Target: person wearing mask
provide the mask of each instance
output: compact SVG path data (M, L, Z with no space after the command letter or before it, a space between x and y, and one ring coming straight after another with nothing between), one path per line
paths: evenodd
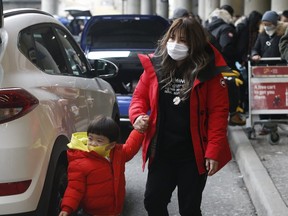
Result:
M61 211L58 216L67 216L77 211L78 208L82 208L84 215L88 215L119 216L123 208L125 196L125 164L139 151L144 137L143 133L148 128L149 115L141 115L133 124L134 128L139 128L132 130L125 144L118 144L120 132L119 126L112 118L104 116L99 116L89 124L87 132L77 132L72 135L71 141L68 145L69 149L67 153L69 163L68 168L68 185L61 203Z
M279 15L274 11L266 11L263 15L261 22L261 23L258 36L253 47L251 51L251 59L256 62L257 62L263 57L280 57L279 47L279 43L280 39L284 34L288 24L281 22L277 21L279 20Z
M279 15L274 11L267 11L263 14L262 21L260 27L259 33L254 46L251 51L251 58L256 64L260 61L262 57L280 57L281 55L279 49L279 45L280 39L284 34L287 27L287 23L279 22ZM262 129L259 133L259 135L265 135L277 128L277 124L271 123L264 123ZM268 115L270 114L262 114L258 116L261 120L266 119L281 119L286 118L286 115L280 114ZM273 61L266 61L265 64L273 64Z
M149 216L169 216L167 206L170 201L173 192L177 187L178 195L179 211L181 215L201 216L201 207L202 193L206 183L207 176L212 176L231 160L231 154L227 137L227 131L229 108L229 103L227 86L221 72L229 70L224 59L218 50L207 41L203 27L194 19L183 17L174 20L167 32L159 42L157 50L153 55L138 54L144 70L133 94L129 110L129 118L132 123L146 113L150 112L149 126L146 132L142 147L143 170L148 159L148 174L144 200L144 204Z

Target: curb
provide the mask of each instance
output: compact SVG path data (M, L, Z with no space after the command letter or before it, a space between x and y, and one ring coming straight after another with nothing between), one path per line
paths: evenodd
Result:
M265 216L288 216L288 209L280 194L274 184L251 144L242 127L236 126L228 126L228 136L231 150L236 161L243 176L245 184L247 188L252 201L254 205L258 215Z

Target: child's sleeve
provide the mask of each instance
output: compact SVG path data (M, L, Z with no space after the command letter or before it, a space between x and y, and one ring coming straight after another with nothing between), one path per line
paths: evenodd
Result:
M127 139L125 143L124 145L123 143L123 151L125 155L125 158L126 162L130 160L136 155L140 148L142 144L144 138L144 134L137 131L138 130L133 129Z

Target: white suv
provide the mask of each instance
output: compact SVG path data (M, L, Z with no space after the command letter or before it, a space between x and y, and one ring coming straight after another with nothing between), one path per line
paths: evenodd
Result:
M66 147L73 132L78 131L85 131L90 120L100 114L110 116L119 122L119 112L114 91L109 84L99 77L111 77L117 74L117 67L110 62L98 60L98 71L92 70L82 51L67 29L51 15L35 9L19 9L15 10L4 11L4 22L0 24L0 163L0 215L24 215L51 216L58 215L58 208L67 183L66 167L67 168Z

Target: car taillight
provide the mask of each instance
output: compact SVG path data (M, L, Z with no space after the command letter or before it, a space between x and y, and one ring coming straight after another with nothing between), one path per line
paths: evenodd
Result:
M0 196L4 196L15 195L23 193L28 189L32 181L33 180L27 180L25 181L16 182L6 183L0 183Z
M38 99L25 90L20 88L0 88L0 124L19 118L23 116L33 110L39 103Z

